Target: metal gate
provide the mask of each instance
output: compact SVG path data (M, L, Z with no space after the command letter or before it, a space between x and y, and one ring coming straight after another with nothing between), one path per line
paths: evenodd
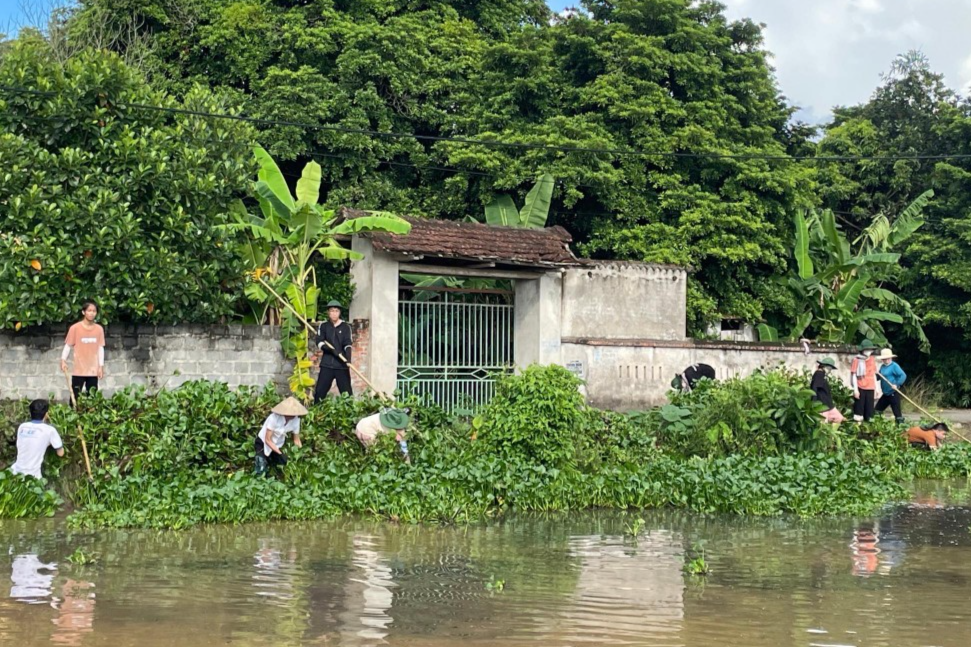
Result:
M444 287L427 288L403 286L399 303L399 352L397 387L403 397L413 395L428 399L452 413L463 410L473 410L491 399L495 391L495 381L498 375L512 371L514 360L514 342L513 327L514 307L511 291L496 289L469 290Z

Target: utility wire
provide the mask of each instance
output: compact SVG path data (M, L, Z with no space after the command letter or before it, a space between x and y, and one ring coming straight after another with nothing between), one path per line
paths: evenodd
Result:
M688 159L707 159L809 162L895 161L906 160L926 161L971 159L971 154L957 153L933 154L883 155L855 155L798 156L738 153L651 151L632 149L577 147L477 139L471 138L393 132L293 121L276 120L221 113L217 113L136 103L119 102L112 104L117 107L209 118L224 119L264 126L291 127L388 138L464 144L491 147L569 153L582 153L661 158ZM57 93L10 86L0 86L0 92L41 96L57 96Z

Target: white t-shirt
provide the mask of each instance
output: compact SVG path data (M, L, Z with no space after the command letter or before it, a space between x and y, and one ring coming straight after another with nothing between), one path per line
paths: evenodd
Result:
M28 475L41 479L41 467L48 447L52 447L56 450L63 448L63 443L56 429L50 425L42 422L31 421L21 424L18 429L17 436L17 459L11 468L12 473Z
M283 415L271 413L266 420L259 433L258 436L265 444L267 431L272 430L271 440L276 447L280 448L284 445L287 434L300 434L300 417L294 416L288 423ZM265 445L264 452L267 457L273 452L268 445Z

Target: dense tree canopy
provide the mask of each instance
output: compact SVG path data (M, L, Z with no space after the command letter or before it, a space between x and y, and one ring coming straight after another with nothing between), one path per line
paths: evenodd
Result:
M588 254L688 264L696 268L690 296L695 320L725 313L757 320L769 276L786 268L790 211L811 202L813 171L789 162L552 150L543 146L659 152L785 156L795 138L786 126L791 110L780 97L766 59L760 28L750 21L728 22L718 2L682 0L586 0L587 13L552 21L542 0L439 1L367 0L83 0L73 28L78 39L105 22L135 20L144 38L116 42L117 49L140 48L149 53L139 58L155 83L178 94L198 81L239 96L248 114L265 119L316 124L321 127L265 126L259 139L276 158L294 160L290 173L311 156L323 165L325 202L454 218L479 214L498 191L525 190L542 171L557 177L552 220L572 230ZM440 141L441 137L513 142L519 147ZM359 131L412 134L421 138L374 135Z
M233 313L241 279L239 258L216 225L228 221L228 204L244 189L255 166L251 151L252 130L244 123L138 109L130 104L148 104L169 109L224 112L231 107L204 89L188 90L181 102L152 89L114 54L86 51L61 64L52 54L49 44L35 34L25 34L0 59L0 177L0 328L65 321L77 317L82 300L93 298L103 305L111 320L166 322L210 322Z

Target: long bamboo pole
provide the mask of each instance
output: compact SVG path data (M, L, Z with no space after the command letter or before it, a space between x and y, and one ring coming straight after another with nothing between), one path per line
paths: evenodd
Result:
M90 465L89 456L87 451L86 444L81 425L78 422L77 430L81 443L86 469L89 479L93 481L93 476ZM70 375L67 370L63 371L65 376L69 394L73 406L76 411L78 407L77 402L74 392Z
M317 329L293 308L291 304L287 301L279 294L265 281L260 277L256 276L256 280L260 283L285 307L300 321L306 326L308 330L316 334ZM373 391L380 397L389 400L393 400L376 388L354 365L347 361L343 354L338 351L338 357ZM332 345L327 342L325 343L328 347L336 351Z

